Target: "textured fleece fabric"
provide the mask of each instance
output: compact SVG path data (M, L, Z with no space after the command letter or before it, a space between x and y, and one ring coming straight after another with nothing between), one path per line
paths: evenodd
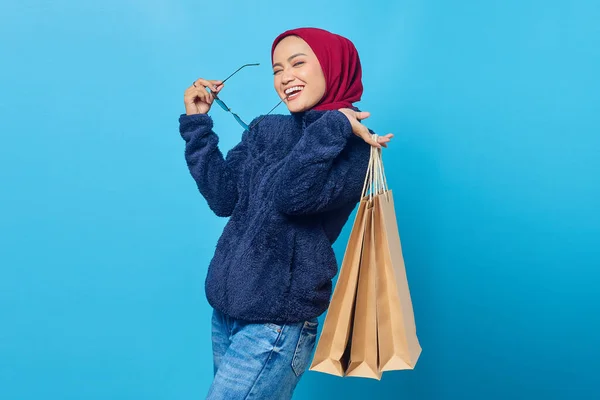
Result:
M370 156L370 145L352 133L350 122L344 114L336 110L326 111L313 110L289 115L269 115L249 131L244 131L241 141L224 156L218 146L219 139L213 130L213 119L206 114L179 115L180 133L185 142L185 158L191 174L210 208L217 216L230 217L217 244L215 253L210 263L205 283L206 296L211 306L231 317L253 322L296 322L309 320L322 314L328 307L332 290L332 279L336 275L338 267L332 246L360 198Z

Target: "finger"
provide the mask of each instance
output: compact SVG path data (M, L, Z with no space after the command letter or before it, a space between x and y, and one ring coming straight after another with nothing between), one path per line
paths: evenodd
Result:
M186 94L192 93L196 93L198 89L202 89L202 86L196 86L190 85L185 91Z
M204 93L207 93L205 89L203 88L196 88L192 87L193 90L187 91L184 95L184 97L195 101L197 99L203 99L204 95Z
M216 96L222 90L224 86L222 83L221 86L208 87L204 89L209 93Z
M203 88L201 88L197 90L196 95L196 99L200 101L201 102L208 103L209 99L209 93Z
M211 85L209 88L210 90L214 92L218 92L220 90L219 87L223 88L222 87L224 84L219 80L210 80Z
M215 90L212 91L217 94L224 88L224 84L222 83L217 85Z
M387 144L388 143L390 142L393 136L393 134L388 134L384 136L379 136L378 139L379 144L384 147L386 148L388 147Z
M199 87L202 86L207 87L214 86L208 80L201 78L199 78L194 81L195 87Z
M375 141L371 139L370 138L369 144L374 147L378 148L382 148L382 145Z
M356 112L355 114L356 118L360 121L368 118L369 116L370 118L370 112L362 111L364 112Z
M193 93L192 94L188 94L184 96L184 100L186 103L190 103L195 101L197 97L197 94Z
M212 83L213 81L206 80L202 78L200 78L195 81L194 82L195 86L198 87L203 86L206 88L212 88L216 86L216 83Z
M203 99L204 102L210 104L213 98L213 94L206 91L205 91Z
M381 148L381 146L378 140L374 140L371 134L367 128L365 127L362 131L361 135L367 143L374 147Z
M215 92L210 92L212 93L209 93L208 103L212 105L213 101L214 103L215 97Z

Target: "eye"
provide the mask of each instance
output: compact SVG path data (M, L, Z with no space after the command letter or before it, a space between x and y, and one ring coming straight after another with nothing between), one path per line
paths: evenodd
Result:
M275 75L282 71L283 70L277 70L273 72L273 75Z
M294 66L295 67L299 66L305 63L303 62L305 61L299 61L295 63Z

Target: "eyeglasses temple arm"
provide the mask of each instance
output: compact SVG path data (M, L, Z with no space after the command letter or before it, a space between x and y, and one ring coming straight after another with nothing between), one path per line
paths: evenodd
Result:
M237 70L230 75L221 82L223 83L226 81L238 72L245 67L250 66L257 66L261 64L259 63L253 63L249 64L246 64L237 69Z

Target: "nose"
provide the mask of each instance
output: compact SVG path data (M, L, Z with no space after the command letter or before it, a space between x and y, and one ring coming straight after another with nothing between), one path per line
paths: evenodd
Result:
M288 85L287 84L295 79L294 75L293 75L289 69L284 69L282 72L282 77L281 77L283 86L284 85Z

